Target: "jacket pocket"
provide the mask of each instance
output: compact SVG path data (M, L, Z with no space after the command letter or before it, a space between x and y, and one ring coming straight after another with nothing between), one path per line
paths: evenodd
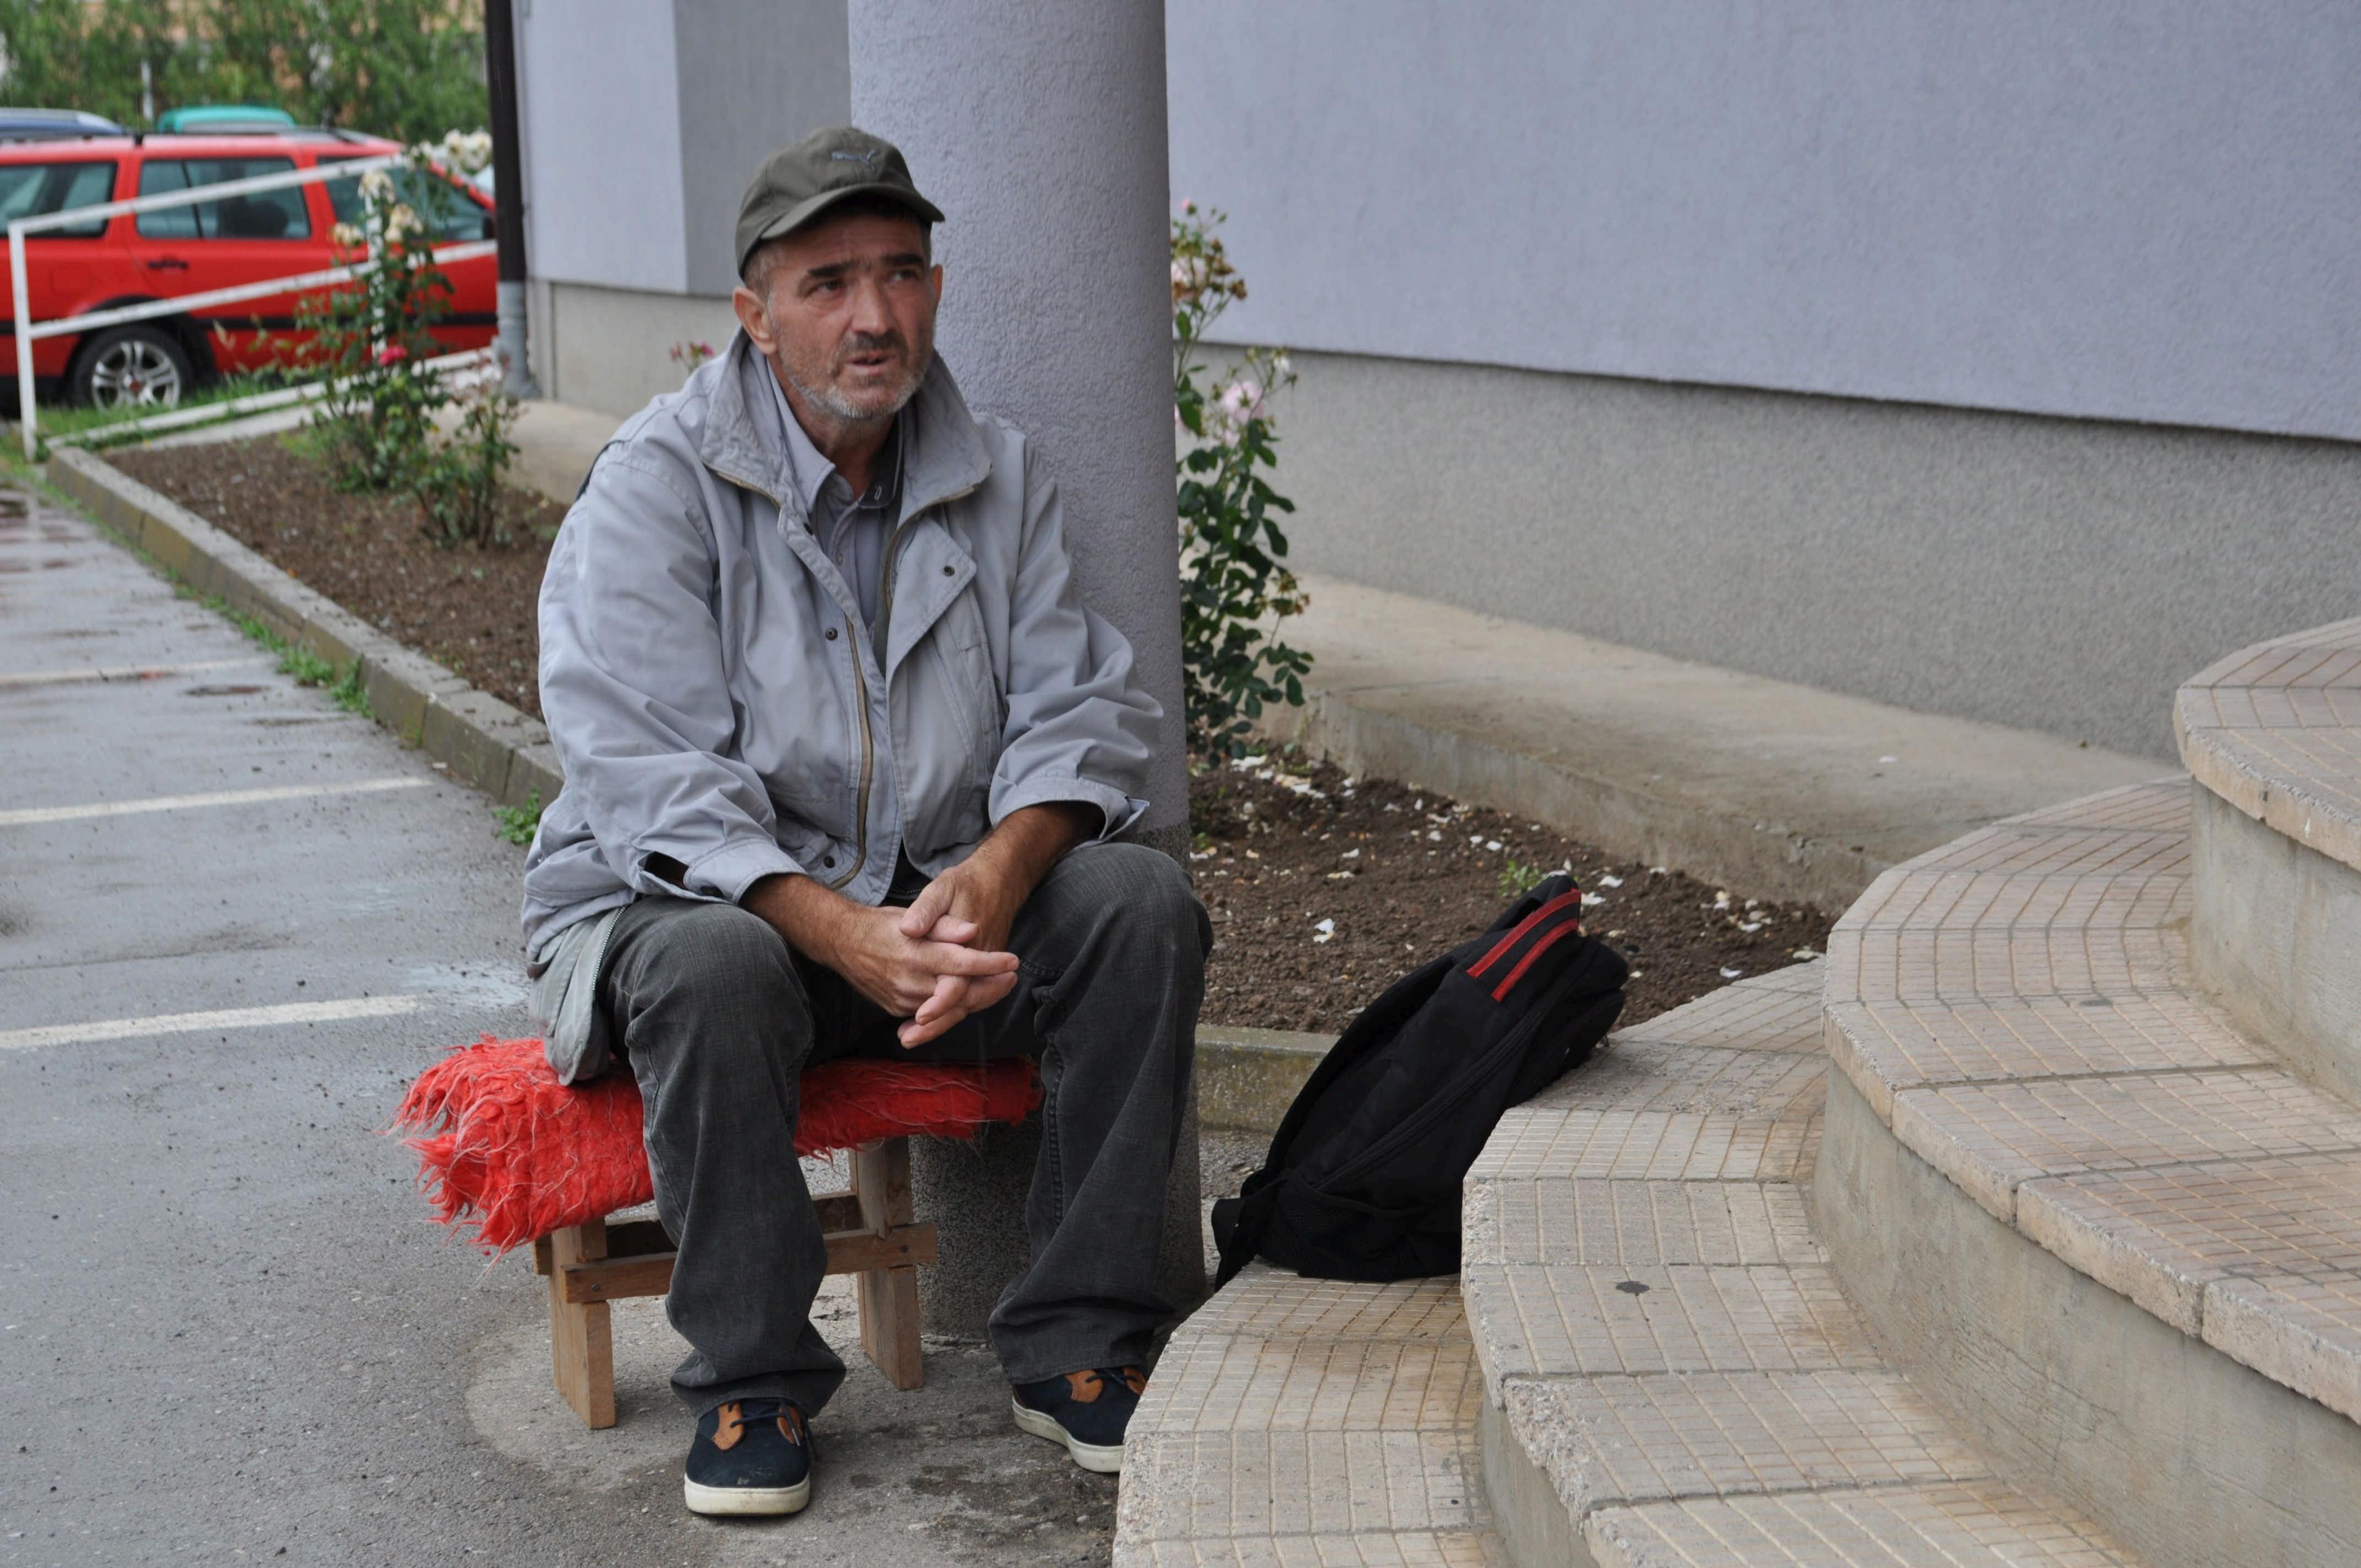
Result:
M989 792L998 755L998 698L980 637L973 645L961 646L956 604L909 652L897 673L897 762L906 792L904 802L906 835L915 859L927 860L976 841L987 828ZM974 622L972 606L966 620Z

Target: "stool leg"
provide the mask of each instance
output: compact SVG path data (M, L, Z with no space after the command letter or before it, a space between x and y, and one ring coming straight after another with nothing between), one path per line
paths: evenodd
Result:
M606 1258L608 1248L605 1221L597 1219L581 1226L561 1229L550 1236L549 1308L554 1382L561 1395L590 1430L612 1427L616 1420L609 1307L607 1302L568 1303L563 1299L564 1265Z
M919 1305L915 1266L864 1271L855 1277L862 1348L878 1370L898 1389L912 1390L923 1385L923 1362L919 1338ZM855 1150L852 1160L852 1190L860 1203L864 1226L882 1236L914 1219L908 1139L895 1137Z

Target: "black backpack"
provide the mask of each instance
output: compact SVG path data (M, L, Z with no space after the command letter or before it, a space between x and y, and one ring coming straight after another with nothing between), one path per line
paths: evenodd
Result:
M1628 965L1611 948L1580 934L1580 891L1563 874L1551 877L1509 909L1484 936L1403 977L1357 1016L1306 1082L1278 1129L1263 1168L1246 1179L1239 1197L1215 1203L1213 1219L1224 1284L1257 1255L1311 1277L1380 1282L1454 1273L1460 1267L1460 1183L1501 1115L1585 1060L1620 1013Z

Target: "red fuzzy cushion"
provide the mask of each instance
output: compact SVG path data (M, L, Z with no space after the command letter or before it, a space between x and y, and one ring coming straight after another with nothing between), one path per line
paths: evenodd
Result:
M653 1195L642 1142L642 1101L631 1075L617 1072L573 1088L559 1083L538 1039L497 1040L488 1036L477 1045L459 1048L419 1075L396 1114L395 1128L423 1134L407 1141L421 1156L421 1183L445 1223L473 1221L478 1244L497 1255L559 1229L649 1201ZM802 1073L796 1154L806 1156L911 1134L969 1138L986 1122L1020 1123L1042 1098L1032 1061L1019 1058L966 1067L847 1058L815 1066Z

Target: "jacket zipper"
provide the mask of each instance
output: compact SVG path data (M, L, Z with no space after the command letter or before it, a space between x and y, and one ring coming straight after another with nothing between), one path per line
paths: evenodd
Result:
M869 811L873 777L874 750L865 675L860 664L857 649L852 651L854 674L860 706L862 757L857 803L859 816L853 865L843 876L828 884L832 890L847 884L864 868L868 850ZM879 621L871 643L883 673L888 645L898 554L911 523L926 511L970 495L979 487L972 486L943 497L898 522L888 542L883 567Z
M890 628L895 581L895 565L903 540L911 523L932 509L961 499L974 492L980 486L971 485L929 502L897 524L889 540L883 568L879 624L875 631L876 654L882 672L884 666L884 647L890 641Z
M870 806L874 774L874 744L866 680L856 647L851 652L862 742L862 760L856 801L857 817L854 852L851 868L825 885L832 891L849 884L864 868L868 850ZM926 511L972 494L981 486L971 485L936 499L898 523L889 539L882 584L879 624L873 642L880 649L888 638L894 591L895 560L910 523ZM764 488L717 468L717 472L770 499L774 508L785 510L782 501ZM882 673L884 655L877 652ZM848 634L854 629L848 616Z
M851 867L840 877L826 884L832 890L840 888L857 876L865 864L868 842L868 819L873 773L874 749L865 674L859 663L859 648L848 649L851 656L862 740L862 762L857 795L857 821L855 851ZM848 617L848 633L853 629Z
M855 850L851 867L841 877L828 884L832 890L847 884L864 868L868 850L870 808L874 770L874 750L869 697L864 673L859 662L860 648L850 649L859 706L862 753L857 795L857 820ZM884 646L890 623L895 559L909 521L904 519L890 535L883 568L879 625L872 641L873 652L883 672ZM849 633L855 629L849 617L846 625Z

